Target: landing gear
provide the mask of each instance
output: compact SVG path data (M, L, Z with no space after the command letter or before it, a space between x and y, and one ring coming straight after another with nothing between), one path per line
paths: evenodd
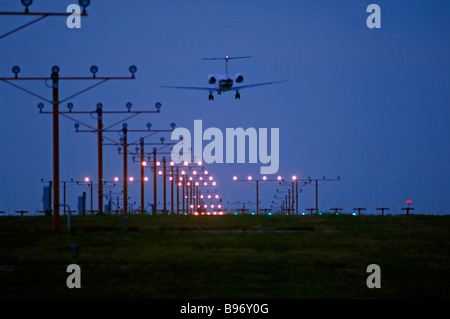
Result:
M209 95L209 100L214 100L214 97L211 91Z
M236 99L240 99L240 95L239 91L236 91L235 98Z

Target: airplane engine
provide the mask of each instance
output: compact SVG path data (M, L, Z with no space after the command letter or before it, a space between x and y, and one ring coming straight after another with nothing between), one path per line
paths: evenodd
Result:
M213 74L209 74L211 75L208 75L208 83L210 84L214 84L216 83L216 79L214 75Z
M244 81L244 78L242 74L240 73L236 73L235 76L235 81L236 83L240 83Z

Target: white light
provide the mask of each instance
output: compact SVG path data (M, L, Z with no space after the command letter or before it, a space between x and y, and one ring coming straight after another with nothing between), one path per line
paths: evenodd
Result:
M188 181L186 185L189 186L190 186L190 183Z
M193 177L189 177L189 180L192 181L193 179Z
M118 177L114 177L114 181L117 182L119 181L119 178Z
M211 208L214 208L214 204L211 204Z
M85 177L84 180L85 182L89 182L90 178L89 180L89 177Z
M159 172L158 170L158 174L161 175L164 173L160 170Z
M248 180L252 180L252 176L248 176Z
M188 162L186 161L184 161L184 166L188 166Z
M200 160L198 163L198 166L201 166L202 164L202 162Z
M194 170L193 173L193 175L196 175L197 173L198 172Z
M278 180L282 180L282 177L280 176L277 177Z
M157 161L156 164L158 166L162 165L161 164L160 161Z
M295 180L293 181L297 180L297 176L293 175L292 178L292 180Z
M213 178L212 175L211 177L210 175L209 180L211 180L212 182Z
M148 176L144 177L144 181L146 182L150 179L147 177Z
M216 182L215 181L211 183L213 184L211 185L216 186Z
M204 182L204 186L207 186L209 184L206 182Z
M215 194L215 198L218 199L219 197L218 193L216 196Z
M217 207L218 207L219 209L223 207L219 204Z
M205 175L208 175L208 171L205 170L204 174L205 172Z
M266 176L263 176L263 179L264 181L268 179L267 178Z
M185 171L183 169L181 172L182 175L185 175Z
M171 182L173 180L172 176L170 176L169 179Z
M201 182L203 179L203 177L200 176L199 179Z
M236 181L238 179L237 176L233 176L233 180Z
M142 166L144 166L144 168L147 164L147 162L146 161L142 161Z
M170 166L174 166L175 164L172 160L170 163Z
M132 182L134 181L134 177L130 176L132 177L129 177L129 181Z
M208 195L208 199L211 199L211 195Z

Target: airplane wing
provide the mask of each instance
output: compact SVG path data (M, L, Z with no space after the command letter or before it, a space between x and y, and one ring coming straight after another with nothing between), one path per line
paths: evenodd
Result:
M235 91L238 90L243 89L250 88L267 85L278 83L286 82L289 80L281 80L283 81L278 81L268 82L252 84L237 86L233 86L231 89Z
M162 86L160 87L167 88L185 89L198 90L213 91L217 91L217 88L215 87L192 87L174 86Z

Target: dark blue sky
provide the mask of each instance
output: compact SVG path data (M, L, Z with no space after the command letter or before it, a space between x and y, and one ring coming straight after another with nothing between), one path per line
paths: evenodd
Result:
M67 29L64 18L51 17L0 40L0 76L10 76L12 65L20 65L22 76L48 76L53 65L60 65L60 76L90 76L89 67L94 64L99 66L99 75L127 75L130 64L138 66L137 80L109 82L72 100L76 110L93 110L98 102L102 102L105 110L123 108L128 100L138 109L161 101L162 114L140 117L127 123L132 127L144 127L150 120L155 128L168 128L171 122L192 129L194 119L203 119L203 127L218 127L224 131L228 127L280 127L280 175L287 177L294 175L314 178L342 176L340 182L323 185L320 190L320 209L325 210L337 206L349 211L358 206L367 207L371 213L379 206L390 207L394 214L410 199L419 213L447 213L449 170L450 113L449 88L449 57L450 3L444 1L139 1L92 1L81 29ZM42 185L40 179L52 179L52 143L51 116L38 114L37 105L41 100L0 82L0 133L2 137L0 157L0 210L41 209ZM241 91L241 100L235 100L233 94L223 94L210 103L206 92L162 89L161 85L206 86L208 73L223 72L224 66L221 61L202 61L203 56L252 55L253 59L230 61L230 73L243 72L246 83L288 79L287 83ZM61 118L61 179L96 177L96 139L94 135L75 133L71 121ZM218 190L226 201L254 201L254 187L244 183L232 184L232 176L258 175L260 164L215 164L208 167L219 182ZM122 175L122 160L115 147L105 147L105 180ZM373 2L381 6L382 29L368 29L366 7ZM31 11L65 11L66 6L74 1L37 1L30 7ZM32 19L26 17L2 17L0 21L1 34ZM63 82L59 91L62 99L91 83ZM51 99L51 90L42 82L22 82L19 84ZM270 205L276 186L273 182L261 188L261 208ZM314 189L308 186L300 197L300 210L314 206ZM24 9L19 0L0 3L0 11L15 11ZM77 186L70 188L69 203L73 206L83 189ZM138 201L138 186L131 186L132 201ZM130 175L138 176L138 166L129 165ZM95 121L86 116L80 119L95 126ZM104 124L120 119L112 116ZM146 198L151 201L150 186Z

